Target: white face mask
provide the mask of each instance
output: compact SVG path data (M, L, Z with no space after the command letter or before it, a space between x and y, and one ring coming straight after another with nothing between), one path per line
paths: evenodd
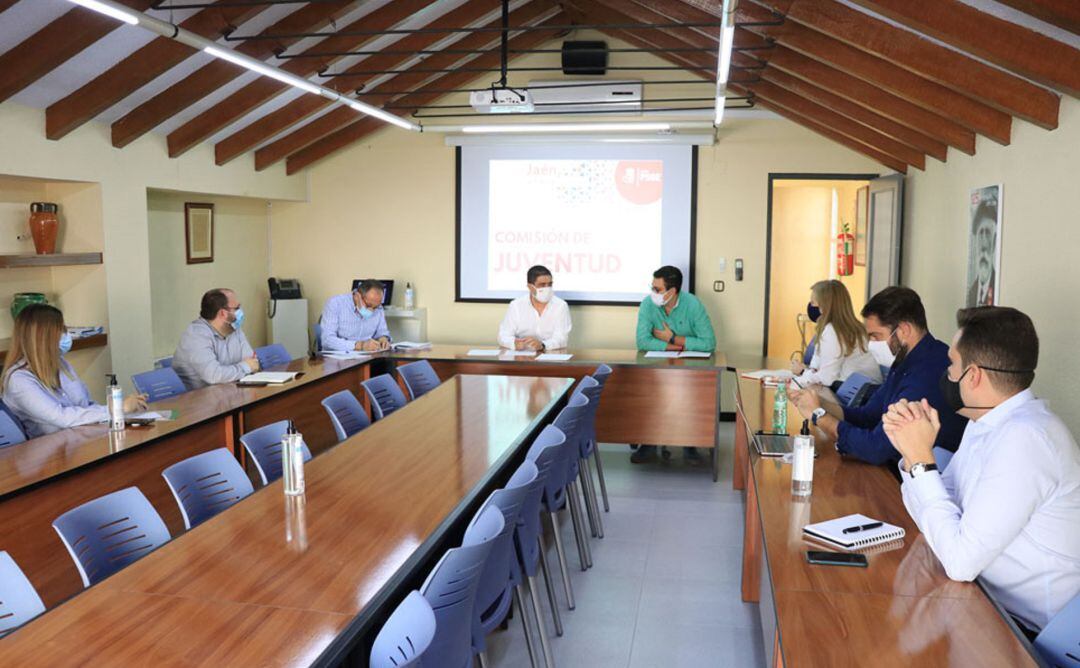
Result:
M666 291L662 293L651 292L650 296L652 301L656 306L661 307L665 305L669 301L669 297L665 296L668 292Z
M553 287L543 287L541 288L536 288L534 297L538 302L546 304L553 298Z
M891 367L895 360L895 356L892 352L887 341L870 341L867 348L877 363L881 366Z

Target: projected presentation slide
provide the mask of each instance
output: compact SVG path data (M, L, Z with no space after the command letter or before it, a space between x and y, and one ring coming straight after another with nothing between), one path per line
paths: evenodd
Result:
M569 301L636 303L646 294L653 270L664 264L675 264L689 277L691 231L692 149L687 146L523 146L507 147L463 147L461 174L461 210L459 214L459 299L508 299L524 293L526 269L538 263L548 267L554 274L556 293Z

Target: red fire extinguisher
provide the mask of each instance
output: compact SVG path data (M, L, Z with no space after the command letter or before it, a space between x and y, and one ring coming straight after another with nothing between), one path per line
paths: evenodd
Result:
M840 276L849 276L853 274L854 268L854 245L855 239L853 235L848 232L848 226L844 225L844 231L837 238L837 274Z

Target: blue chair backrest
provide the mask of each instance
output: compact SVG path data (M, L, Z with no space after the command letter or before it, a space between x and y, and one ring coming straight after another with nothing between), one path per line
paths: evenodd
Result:
M170 366L132 375L132 382L139 393L147 395L149 403L165 399L185 393L187 390L177 373Z
M435 615L430 604L419 592L414 590L402 601L386 621L374 640L369 663L369 668L401 668L417 665L433 640L437 629Z
M129 487L85 503L61 515L52 523L75 563L86 588L137 560L157 547L169 541L171 536L164 522L150 503L137 487Z
M1034 642L1035 647L1047 662L1055 666L1066 667L1073 667L1080 666L1080 595L1076 595L1061 611L1056 614L1037 636Z
M480 578L476 595L473 634L474 652L484 651L486 635L501 622L509 608L513 589L521 580L514 543L514 536L530 486L538 477L538 470L533 462L526 460L518 468L504 487L493 492L481 507L481 512L488 507L498 508L503 514L504 528L495 539ZM494 606L497 611L491 613L485 621L480 617ZM479 521L481 513L473 517L473 522Z
M282 420L250 431L240 437L241 442L255 463L263 485L268 484L280 478L282 474L282 448L281 441L288 427L288 420ZM302 443L303 460L306 462L313 458L307 444Z
M312 330L314 342L313 350L317 353L322 352L322 340L321 342L322 331L321 322L317 322L312 326Z
M339 443L343 441L372 424L362 405L352 392L348 390L342 390L322 400L321 404L327 412L334 427Z
M563 452L564 460L563 468L560 472L562 477L555 476L561 487L572 481L577 474L578 462L584 430L585 422L589 408L589 401L585 394L578 393L572 395L566 406L561 410L553 423L565 434L567 442ZM549 496L549 501L554 498Z
M553 425L547 425L531 445L525 458L537 467L537 475L521 508L517 537L517 546L521 563L527 575L534 576L538 565L539 553L538 536L542 530L540 515L542 497L550 484L552 467L558 468L566 442L566 437L560 429Z
M293 360L283 344L271 344L255 349L254 352L262 369L286 365Z
M887 378L891 370L891 367L882 365L879 365L879 368L883 381Z
M861 389L868 384L872 384L871 379L865 375L860 373L853 373L841 384L836 393L837 397L844 406L855 406L859 404L852 403L856 400Z
M612 372L612 368L605 364L601 364L593 371L592 377L597 380L600 385L604 386L607 380L610 376Z
M585 376L578 384L573 394L583 394L588 400L588 405L583 418L580 430L580 454L582 458L590 456L595 439L595 421L603 386L593 376Z
M0 551L0 638L16 628L44 612L46 608L32 585L15 562L6 551Z
M809 366L813 358L816 346L816 337L812 337L805 350L803 356L803 364Z
M934 446L932 450L936 464L940 472L944 472L955 453L940 446Z
M372 419L377 420L383 419L395 411L405 406L407 402L404 395L393 376L389 374L383 374L366 380L361 383L371 402L372 408Z
M170 356L156 360L155 365L156 368L172 368L173 358L174 357Z
M24 442L26 439L26 435L15 417L5 406L0 405L0 448Z
M194 527L251 494L253 487L244 469L228 449L219 448L184 460L168 467L162 473L179 506L187 529Z
M487 507L467 528L461 547L449 549L435 566L420 590L426 600L430 603L436 618L436 632L429 649L432 656L438 657L438 666L468 666L472 656L472 623L476 592L480 577L495 540L504 530L503 514L497 507Z
M441 381L428 360L420 360L415 362L402 365L397 368L409 392L411 400L415 400L438 386Z

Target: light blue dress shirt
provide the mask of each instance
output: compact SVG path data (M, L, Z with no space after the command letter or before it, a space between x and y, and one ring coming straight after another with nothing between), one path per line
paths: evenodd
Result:
M192 322L182 335L174 355L172 367L189 390L197 389L211 385L236 381L251 373L249 367L242 360L252 357L254 353L242 330L235 330L227 336L222 336L205 320L200 318Z
M87 387L80 379L67 361L61 358L60 389L55 392L44 384L26 365L25 359L15 363L14 369L8 377L3 390L3 401L22 422L28 438L33 438L68 428L88 424L106 422L109 417L107 408L94 402L90 397Z
M357 342L384 337L391 338L382 307L375 309L372 315L366 318L362 318L351 293L334 296L328 299L324 307L321 318L321 341L323 350L342 351L354 350Z

